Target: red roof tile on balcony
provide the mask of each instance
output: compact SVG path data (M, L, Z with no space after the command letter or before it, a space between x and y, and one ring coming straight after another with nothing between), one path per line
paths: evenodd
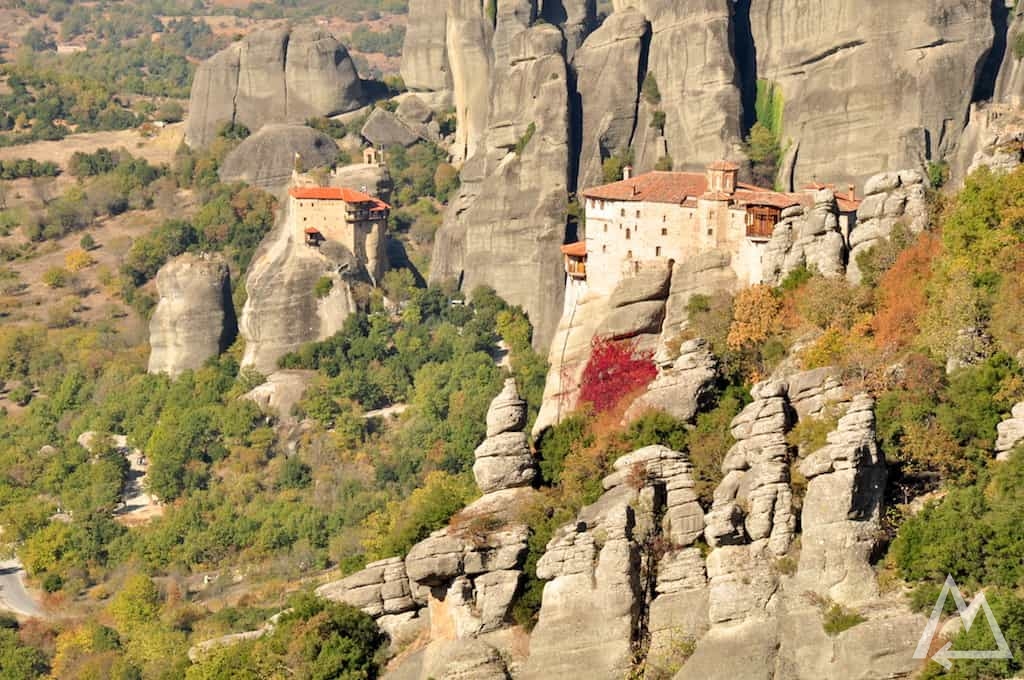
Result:
M573 242L575 243L566 244L561 246L561 252L566 255L578 257L583 257L587 255L586 244L584 241Z

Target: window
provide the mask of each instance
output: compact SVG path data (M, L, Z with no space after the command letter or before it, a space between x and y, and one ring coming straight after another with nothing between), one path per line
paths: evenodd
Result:
M632 259L633 257L633 251L631 250L630 249L627 253L627 257L628 259Z
M712 236L713 234L713 228L708 228L707 233L708 236Z
M663 236L667 236L667 228L662 228L661 231L661 235Z
M636 210L636 211L635 215L638 220L640 218L641 214L640 210Z
M625 209L623 208L621 209L620 210L620 217L625 217Z
M631 231L628 229L626 229L625 236L626 240L630 240L631 236Z
M660 257L661 255L661 250L662 250L661 246L657 246L655 249L655 255L656 257Z
M663 215L662 217L662 221L663 223L667 222L667 215Z
M608 225L606 224L604 224L603 230L606 234L608 230Z
M602 247L602 253L607 253L607 244L603 244Z

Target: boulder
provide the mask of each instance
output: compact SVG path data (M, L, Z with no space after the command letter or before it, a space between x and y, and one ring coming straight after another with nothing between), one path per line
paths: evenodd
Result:
M529 448L526 434L522 432L508 432L487 438L475 451L476 462L473 467L474 476L478 486L484 494L516 487L529 485L536 475L535 463Z
M229 152L221 164L218 173L222 182L242 182L272 191L278 190L288 185L296 166L296 155L306 169L331 165L337 160L338 148L333 139L323 133L303 125L273 124L265 126Z
M362 610L371 616L396 615L417 610L419 606L413 599L409 581L403 560L398 557L392 557L369 564L362 570L340 580L319 586L316 590L317 595L333 601L347 603Z
M659 363L671 362L675 357L673 347L677 345L680 336L688 323L688 303L694 294L712 295L722 292L732 292L738 285L737 277L731 265L731 254L722 251L713 250L675 264L672 275L669 294L665 306L665 315L657 350L654 358Z
M916 234L924 230L928 223L928 212L924 179L920 173L914 170L882 173L870 178L865 185L865 196L858 211L857 222L849 236L849 261L846 273L847 279L852 283L859 283L862 277L857 260L861 254L868 251L882 240L888 238L897 222L905 225L911 233Z
M640 302L659 300L664 300L668 295L672 272L672 268L667 261L650 261L644 263L630 275L620 280L611 294L609 304L613 309L627 306Z
M358 108L365 102L362 84L347 50L330 35L318 27L301 26L294 28L273 28L254 31L238 42L232 44L200 65L193 80L185 138L187 143L194 148L204 147L212 141L225 123L242 123L254 132L269 123L302 123L310 117L328 116Z
M285 369L276 371L266 376L266 381L249 391L244 397L256 403L263 412L275 414L279 419L287 420L292 418L293 411L304 395L307 388L316 376L316 372L311 370Z
M198 255L186 254L177 257L163 266L157 274L156 283L159 299L150 322L150 353L148 368L149 373L169 373L173 378L185 370L199 369L210 357L217 356L231 345L237 333L237 326L231 292L229 267L221 255L209 254Z
M373 110L359 133L373 146L386 148L396 145L407 147L413 145L420 139L419 135L406 126L399 117L383 108L378 107Z
M816 270L825 276L842 276L846 270L846 244L839 227L838 209L833 191L827 188L815 192L812 206L791 208L776 227L766 248L762 259L763 281L777 286L793 270L803 267Z
M597 330L596 336L614 340L628 339L646 333L653 333L659 331L664 317L665 302L656 300L637 303L615 309L603 320Z
M522 430L526 422L526 402L520 398L518 392L514 378L505 379L504 387L501 392L491 403L487 413L487 429L486 434L488 438L508 432L517 432Z
M682 343L678 357L671 365L659 367L658 375L647 387L646 391L635 400L625 414L625 421L631 421L650 410L661 411L683 421L688 421L694 418L701 407L711 395L718 372L718 362L712 354L706 341L699 338Z
M1007 460L1014 449L1024 440L1024 401L1014 405L1010 416L997 425L997 437L995 448L998 460Z

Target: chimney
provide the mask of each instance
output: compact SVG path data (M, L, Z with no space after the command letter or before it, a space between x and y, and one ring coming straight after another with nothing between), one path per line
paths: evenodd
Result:
M631 179L633 174L633 167L630 165L624 165L622 173L622 179L625 180Z

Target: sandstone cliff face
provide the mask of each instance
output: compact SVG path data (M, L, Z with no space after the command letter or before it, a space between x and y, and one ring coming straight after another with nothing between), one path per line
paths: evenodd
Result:
M857 261L861 254L867 252L881 240L889 238L896 223L901 223L913 234L919 233L927 227L928 213L924 180L920 173L914 170L883 173L873 176L865 183L864 198L858 210L856 227L850 232L849 242L850 252L846 275L853 284L861 281L861 272Z
M409 4L407 28L403 43L402 52L401 75L406 86L412 91L440 91L451 87L451 76L448 65L448 58L446 42L447 24L447 2L443 0L410 0Z
M232 301L229 269L222 256L210 254L204 255L184 254L164 265L157 274L156 281L159 300L150 322L150 340L151 350L148 366L149 373L165 372L173 377L185 370L199 369L206 360L225 350L233 341L238 330Z
M834 193L829 188L815 192L814 207L807 209L801 206L794 206L783 211L780 223L776 226L763 258L764 281L776 286L784 279L786 274L802 266L814 269L826 276L842 276L845 272L847 245L839 229Z
M299 240L290 221L286 204L277 227L265 238L252 262L246 280L247 299L241 315L240 330L246 342L243 364L266 374L274 372L280 357L305 343L328 338L340 329L344 320L355 308L350 287L341 272L356 272L360 265L350 253L330 254L326 248L310 248ZM324 298L317 298L313 290L317 282L324 275L332 280L332 288Z
M267 123L301 123L313 116L327 116L355 109L364 103L362 84L347 50L329 34L316 27L303 26L295 28L277 28L253 32L240 41L229 46L200 65L193 80L185 140L193 148L207 145L226 122L244 123L253 133Z
M566 66L562 55L563 39L557 27L539 24L508 37L508 57L502 68L506 73L490 104L485 143L463 167L461 188L449 208L434 247L431 280L461 279L463 289L469 291L479 284L489 284L511 303L524 306L533 324L535 347L548 347L562 309L562 262L558 248L564 238L567 201L569 133ZM456 74L456 102L459 107L459 78Z
M629 148L637 122L637 108L641 80L644 75L640 73L641 61L649 39L650 27L644 15L632 8L627 8L608 17L601 27L592 33L573 58L580 109L582 113L579 165L576 187L583 188L600 184L602 180L602 160L608 156L624 152Z
M962 128L977 78L994 41L991 2L950 0L926 2L864 4L845 0L769 0L750 3L750 15L757 66L757 77L777 84L784 102L782 144L790 146L790 166L784 173L784 183L797 187L816 178L866 177L878 171L921 166L925 158L942 158L952 149Z
M218 171L221 180L225 182L242 182L272 191L283 188L290 181L295 165L295 155L299 154L305 167L310 169L331 164L337 159L338 145L328 136L314 129L301 125L271 124L263 127L255 134L247 138L226 156Z

